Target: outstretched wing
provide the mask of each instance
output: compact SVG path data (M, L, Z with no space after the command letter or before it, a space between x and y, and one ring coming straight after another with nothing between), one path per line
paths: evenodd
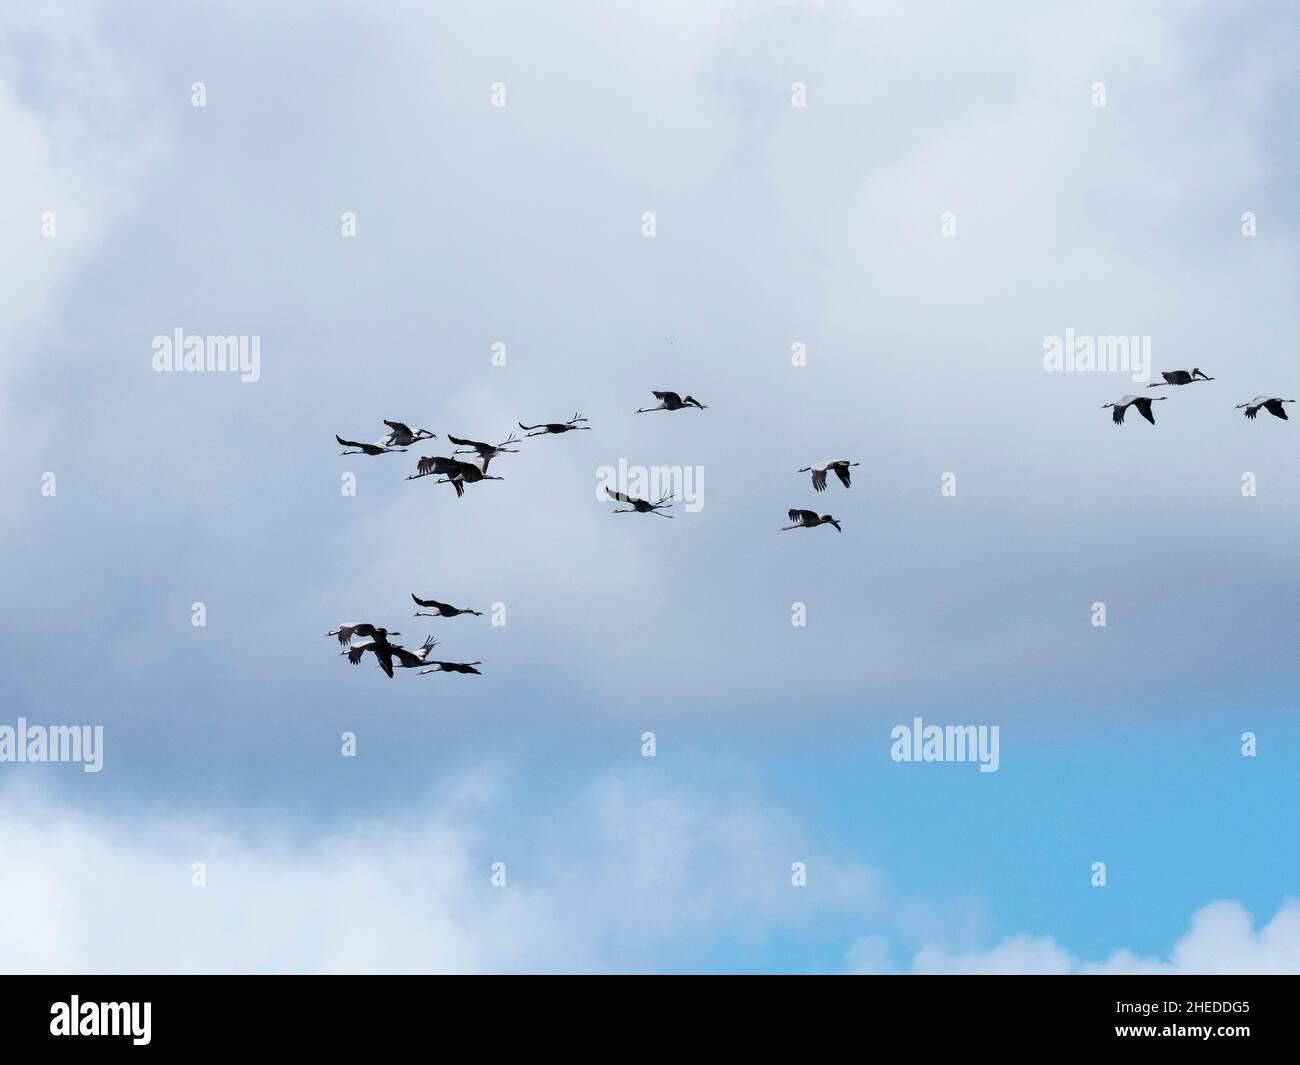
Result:
M358 665L366 651L372 649L372 644L362 644L350 648L347 652L347 656L350 663L354 665Z
M1284 420L1289 420L1288 416L1280 399L1275 398L1263 405L1271 414Z
M826 488L826 469L814 469L812 473L812 483L815 490L822 493Z
M384 419L384 423L388 426L395 432L404 433L408 435L414 435L408 426L403 423Z
M681 403L680 395L675 392L669 391L653 391L652 394L661 401L673 403Z
M526 431L545 427L539 424L531 426L525 425L521 422L517 422L520 428Z
M606 489L607 496L615 500L632 504L640 501L620 491L612 489Z
M442 456L425 456L420 458L416 468L420 475L450 475L456 473L459 466L458 461Z
M369 446L358 442L344 439L336 434L336 439L340 445L361 448Z
M1127 406L1117 405L1113 409L1112 418L1113 422L1118 425L1123 424Z
M1153 414L1150 399L1140 398L1133 403L1138 410L1141 416L1154 425L1155 421Z
M834 465L835 473L843 485L847 488L851 487L851 476L850 469L847 462Z
M374 653L380 665L388 677L393 678L393 673L392 654L396 648L390 647L375 648Z
M467 447L473 448L481 453L493 450L492 446L482 442L461 438L448 434L448 440L457 445Z

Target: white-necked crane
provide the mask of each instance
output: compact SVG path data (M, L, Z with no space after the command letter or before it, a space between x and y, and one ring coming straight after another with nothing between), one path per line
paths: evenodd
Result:
M422 669L419 675L441 672L450 672L481 675L480 671L474 667L478 666L482 662L464 663L459 663L435 661L429 664L437 668Z
M586 418L582 417L576 411L574 416L566 423L551 423L528 426L521 422L517 423L521 429L525 431L528 437L550 434L559 434L577 430L590 429L590 425L579 425L578 422L587 422ZM531 430L539 430L535 432Z
M465 608L457 608L448 604L433 600L423 600L417 597L412 593L412 598L417 605L433 611L433 613L426 613L416 612L413 616L436 616L448 618L464 615L482 616L482 612Z
M1198 368L1193 368L1190 372L1186 370L1178 370L1167 372L1162 372L1161 376L1164 378L1164 384L1158 383L1147 384L1147 388L1163 387L1167 385L1180 386L1201 381L1211 381L1215 379L1206 375Z
M708 408L688 394L684 398L677 393L670 391L652 391L653 395L662 402L658 406L637 409L636 414L661 410L676 411L690 407L694 407L702 410Z
M326 637L337 637L340 644L346 647L354 635L364 639L375 637L385 640L391 635L402 635L398 631L389 632L386 628L377 627L370 623L350 623L341 625L339 629L327 632Z
M428 665L428 656L432 649L438 642L431 634L414 653L396 645L393 646L392 651L397 660L394 664L395 668L419 668Z
M390 448L395 447L405 448L418 441L436 438L436 433L423 429L413 431L404 423L384 419L384 423L390 427L390 434L381 442Z
M1244 413L1247 418L1254 420L1261 407L1276 417L1285 420L1290 420L1283 406L1284 403L1295 403L1295 399L1282 399L1277 397L1257 396L1248 403L1237 405L1236 409L1244 409Z
M442 456L427 456L421 458L417 465L418 474L406 476L408 480L431 476L441 476L445 480L435 481L436 484L451 483L459 497L463 496L465 484L478 482L484 480L504 480L501 476L489 475L484 471L488 460L480 458L468 461L464 461Z
M487 464L498 455L504 453L517 453L517 449L510 448L508 445L519 442L513 433L505 441L495 445L448 435L448 440L459 447L453 454L459 454L475 452L483 462L483 469L486 473Z
M833 460L819 463L799 470L802 474L811 472L813 488L819 492L826 490L827 473L833 471L841 482L848 489L851 485L851 479L850 468L861 464L844 460Z
M1113 408L1112 421L1117 425L1123 425L1126 411L1129 406L1135 407L1141 416L1154 425L1155 421L1152 412L1151 404L1155 401L1161 401L1169 398L1164 396L1158 397L1139 397L1131 395L1125 395L1120 401L1103 405L1101 409Z
M614 500L629 504L628 508L618 508L610 513L652 513L671 519L672 515L663 514L659 512L671 506L671 494L662 497L654 503L634 497L617 490L606 489L607 496Z
M799 509L790 509L788 513L789 519L793 524L783 527L778 531L787 531L800 528L813 528L823 524L833 525L839 532L843 532L838 520L830 515L818 515L814 511Z
M389 446L386 442L387 438L376 443L371 444L347 440L336 434L336 439L338 443L346 448L352 448L356 450L345 450L340 454L345 455L363 454L373 456L391 452L405 452L405 448Z

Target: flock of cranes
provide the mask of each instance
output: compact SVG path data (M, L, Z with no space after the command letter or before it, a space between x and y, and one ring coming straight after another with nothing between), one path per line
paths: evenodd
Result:
M447 439L456 446L451 455L422 456L418 461L416 472L407 476L407 480L436 477L435 484L451 484L458 497L463 497L466 485L505 478L488 473L490 462L500 455L518 453L511 445L519 443L521 439L512 433L506 440L494 445L448 434ZM436 434L426 429L412 430L406 423L384 420L390 431L374 443L359 442L336 435L336 441L346 449L340 454L376 456L393 452L404 453L415 443L436 438ZM528 425L519 421L518 425L525 435L523 439L592 429L587 418L576 412L568 421ZM692 396L670 391L652 391L660 405L638 409L635 413L708 408ZM612 492L609 499L630 505L613 512L657 513L671 505L668 495L654 502L634 498L620 492Z
M388 639L402 634L368 623L351 623L326 634L338 638L351 664L359 664L369 651L390 679L396 668L417 668L421 675L434 672L479 673L477 661L468 663L433 660L429 656L438 642L431 636L414 652ZM436 484L450 484L458 497L463 497L467 485L505 478L488 472L490 464L501 455L517 453L520 440L513 432L503 442L492 444L447 434L454 449L450 455L420 456L415 473L407 476L408 481L434 476ZM419 442L436 439L436 434L426 429L413 430L403 422L383 420L390 432L371 444L335 437L346 455L376 456L394 452L403 453ZM671 519L672 493L653 501L638 498L617 489L605 489L608 500L624 504L611 513L653 514ZM851 469L861 464L843 458L807 465L797 472L811 475L812 488L818 493L826 492L828 475L833 474L847 490L851 485ZM1101 409L1111 409L1113 423L1122 425L1129 407L1154 426L1153 404L1168 396L1126 395ZM577 412L565 422L529 424L517 423L525 439L591 429L586 418ZM659 405L639 408L634 413L709 409L692 396L670 391L652 391ZM826 524L842 532L840 519L808 509L793 508L788 511L789 523L778 530L813 529ZM1297 400L1262 395L1238 406L1253 421L1261 408L1279 419L1289 420L1284 405ZM411 595L417 606L425 608L414 616L451 618L462 615L481 616L481 612ZM1197 368L1162 372L1163 383L1148 383L1148 389L1183 386L1215 380Z
M430 637L414 652L388 639L400 633L365 623L344 625L326 635L338 637L350 662L358 665L369 651L390 678L396 668L418 668L421 674L436 672L478 673L479 662L461 663L432 660L428 657L438 642ZM492 444L448 434L447 439L455 448L450 455L420 456L415 473L407 476L408 481L434 476L436 484L450 484L458 497L463 497L467 485L505 478L488 472L490 464L501 455L518 453L519 438L512 432L503 442ZM346 455L376 456L394 452L403 453L419 442L436 439L436 434L426 429L412 429L403 422L384 420L390 432L371 444L335 437ZM671 519L672 493L655 500L640 499L618 489L606 489L606 499L623 504L611 513L653 514ZM852 485L851 469L861 463L835 458L803 467L798 472L810 475L814 492L821 493L827 490L828 475L833 474L847 490ZM1129 395L1102 407L1111 410L1113 423L1121 426L1130 407L1154 426L1153 403L1166 400L1169 396ZM517 423L525 439L592 429L587 419L577 412L565 422L529 424ZM659 404L637 409L634 413L709 409L692 396L658 390L651 392ZM840 519L808 509L793 508L788 511L789 524L779 528L781 532L829 525L842 532ZM1284 405L1297 400L1262 395L1237 406L1252 421L1261 409L1280 419L1289 420ZM1195 368L1162 372L1163 382L1147 384L1148 389L1183 386L1216 380ZM425 608L414 616L450 618L466 614L480 616L480 612L412 596L417 606Z
M348 623L325 634L338 639L350 663L360 664L368 651L390 679L398 668L416 668L420 674L447 672L479 674L478 661L465 663L434 660L429 657L437 642L431 635L414 652L389 639L402 633L369 623ZM503 442L492 444L448 434L447 439L455 447L450 455L420 456L414 473L406 476L406 481L434 477L434 484L451 484L458 498L464 496L466 485L505 478L488 472L490 465L498 456L517 453L520 440L513 432ZM437 434L425 429L412 429L404 422L383 420L390 431L372 444L336 437L344 455L378 456L389 453L404 453L419 442L436 439ZM672 493L653 501L641 499L616 489L606 489L606 499L624 504L610 513L654 514L671 519ZM851 468L861 464L838 458L804 467L797 472L810 474L814 491L826 491L828 474L834 474L846 489L851 486ZM577 412L565 422L529 424L517 423L525 439L591 429L586 418ZM658 390L652 392L659 405L636 409L636 414L658 411L705 410L709 408L689 394ZM787 512L791 523L780 531L829 525L842 532L839 519L809 510L792 509ZM481 612L411 595L416 605L425 609L414 616L449 618L465 615L481 616Z
M414 652L392 642L389 637L400 636L400 632L368 623L348 623L326 633L326 637L336 637L343 649L340 653L346 656L351 664L360 665L367 651L372 654L380 668L392 679L395 668L416 668L420 675L439 672L452 672L466 674L479 674L477 667L481 662L465 663L435 660L428 657L438 642L431 634ZM422 600L412 595L417 605L438 607L437 613L429 614L417 612L415 616L431 616L452 617L462 614L482 615L478 611L458 609L432 600Z
M845 459L823 461L800 469L799 473L811 473L812 486L816 492L825 492L827 485L827 474L833 472L846 489L851 487L851 468L861 464ZM793 508L788 511L788 517L792 524L781 527L779 531L788 531L800 528L814 528L820 525L829 525L842 532L839 520L828 514L820 515L810 510Z
M1142 417L1154 426L1155 422L1152 407L1153 402L1168 399L1167 395L1157 397L1126 395L1116 402L1104 404L1101 409L1111 408L1113 424L1122 425L1128 408L1133 407ZM1283 404L1296 402L1296 400L1260 395L1246 403L1237 405L1235 409L1244 409L1245 416L1254 421L1259 410L1264 409L1277 418L1289 420ZM1191 370L1178 370L1161 373L1165 383L1150 383L1146 388L1161 388L1169 386L1180 386L1216 380L1204 374L1198 367Z

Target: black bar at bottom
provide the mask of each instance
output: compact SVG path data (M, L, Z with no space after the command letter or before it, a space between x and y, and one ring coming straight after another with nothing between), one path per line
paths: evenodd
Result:
M110 1042L132 1052L285 1048L331 1051L401 1049L415 1042L432 1048L490 1051L513 1045L601 1049L604 1053L658 1045L668 1052L719 1043L731 1051L753 1044L767 1052L781 1045L816 1053L831 1037L854 1039L864 1048L1063 1049L1132 1046L1180 1053L1198 1045L1222 1054L1294 1048L1298 979L1294 977L654 977L238 976L16 976L1 978L0 1025L8 1061L12 1050L105 1049Z

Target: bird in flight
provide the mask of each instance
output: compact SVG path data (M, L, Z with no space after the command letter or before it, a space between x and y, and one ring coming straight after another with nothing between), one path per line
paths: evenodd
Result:
M519 427L526 432L528 437L550 434L559 434L582 429L590 429L590 425L579 425L578 422L586 422L587 420L576 412L574 417L565 423L552 423L529 426L519 423ZM539 430L534 432L530 430Z
M1293 399L1285 400L1277 397L1257 396L1248 403L1237 405L1236 409L1244 409L1244 413L1247 418L1254 420L1261 407L1276 417L1285 420L1290 420L1283 406L1284 403L1293 403L1297 401Z
M404 423L384 419L384 424L390 427L390 434L378 443L391 448L405 448L414 443L422 440L436 438L436 434L424 429L413 431Z
M799 528L813 528L823 524L833 525L839 532L843 532L839 521L830 515L818 515L814 512L809 510L791 509L788 513L789 519L793 524L783 527L778 531L787 531Z
M1180 386L1200 381L1211 381L1215 379L1206 375L1198 368L1193 368L1190 372L1185 370L1178 370L1162 373L1165 384L1156 383L1148 384L1147 388L1164 387L1168 385Z
M641 513L653 513L672 519L672 515L663 514L659 512L671 506L671 494L665 496L653 503L633 497L617 490L606 489L607 497L630 505L625 508L618 508L610 513L636 512Z
M398 648L387 641L387 634L382 630L376 630L375 637L370 642L354 645L340 653L347 656L351 664L359 665L366 651L371 651L388 677L393 678L393 664L392 659Z
M1138 397L1131 395L1125 395L1119 402L1105 404L1101 409L1113 407L1112 421L1117 425L1123 425L1126 409L1130 406L1135 407L1142 416L1153 425L1155 424L1151 406L1154 401L1159 401L1169 398L1164 396L1158 397Z
M414 652L409 651L397 645L392 646L392 653L398 659L394 664L395 668L419 668L428 664L427 658L432 649L439 642L430 635L418 649Z
M341 625L339 629L327 632L326 637L337 637L340 644L346 647L354 635L364 639L373 637L386 640L389 635L401 635L400 632L392 632L369 623L350 623Z
M690 407L694 407L702 410L708 408L689 395L682 397L677 392L667 391L653 391L652 394L661 401L659 406L638 409L635 413L641 413L662 410L675 411Z
M517 453L517 449L510 448L508 445L518 442L513 432L506 440L499 444L494 445L467 439L459 438L449 434L447 439L458 446L453 455L474 452L482 459L484 473L491 459L502 453Z
M434 611L434 613L426 613L416 612L413 616L438 616L448 618L464 615L482 616L482 612L470 609L457 608L448 604L433 600L423 600L417 597L412 592L412 598L417 605Z
M406 476L407 480L430 476L440 476L444 478L434 484L451 483L459 497L463 497L465 484L478 482L484 480L504 480L503 476L487 475L485 471L488 460L480 457L470 461L466 461L440 456L425 456L420 459L417 465L418 474Z
M833 471L845 487L849 488L851 484L850 468L861 464L844 460L833 460L820 463L798 470L802 473L812 472L812 485L817 492L825 491L826 485L827 473Z
M336 434L336 439L338 443L346 448L352 448L356 450L345 450L340 454L345 455L362 454L374 456L389 452L403 452L406 448L390 446L387 442L388 438L381 439L378 443L371 444L363 443L344 439Z
M435 661L429 664L437 668L422 669L419 675L440 672L451 672L481 675L480 671L474 667L482 663L477 661L472 663L456 663Z

